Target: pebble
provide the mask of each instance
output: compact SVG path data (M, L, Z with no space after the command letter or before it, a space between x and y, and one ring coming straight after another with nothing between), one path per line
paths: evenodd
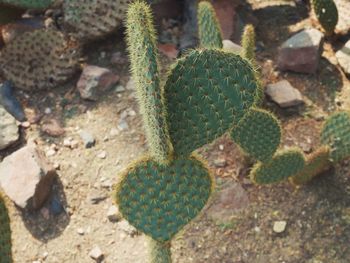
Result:
M120 93L125 91L126 90L124 86L120 85L117 85L115 89L115 92Z
M118 123L118 128L120 131L124 131L130 128L129 127L129 126L125 119L121 118Z
M52 112L51 108L47 107L46 109L45 107L44 113L47 115L51 114Z
M287 224L287 222L285 221L275 221L273 227L273 231L276 233L283 233L285 231Z
M84 235L85 233L85 232L83 228L79 228L78 227L77 232L79 235Z
M97 260L95 261L102 259L103 255L103 253L99 246L96 245L90 252L89 255L92 259Z
M97 157L101 159L105 159L107 156L107 152L105 151L100 151L102 152L98 153Z
M107 213L107 218L110 219L108 220L112 222L116 222L120 220L121 220L121 215L120 215L118 207L114 205L110 206Z
M80 132L79 135L81 138L84 144L85 148L90 148L94 146L95 144L95 140L93 136L88 132L83 130L83 131Z

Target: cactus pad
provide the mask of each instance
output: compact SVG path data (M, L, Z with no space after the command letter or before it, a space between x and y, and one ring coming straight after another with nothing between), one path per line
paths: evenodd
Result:
M55 2L55 0L0 0L0 4L7 4L13 6L14 6L25 9L44 9L49 7L49 6Z
M188 155L197 148L211 142L223 134L229 129L236 125L239 121L255 102L258 87L255 78L255 73L249 63L238 55L223 51L210 50L193 50L186 56L178 60L171 70L170 74L165 85L165 101L170 138L174 148L175 155Z
M151 250L150 257L150 262L153 263L172 263L171 256L170 242L159 242L152 239L150 242L150 252Z
M256 43L255 30L253 26L254 25L248 24L250 25L245 26L244 31L242 37L242 56L250 61L254 67L256 64L256 60L255 49Z
M122 178L121 182L117 185L116 198L120 211L130 224L151 237L155 240L161 242L168 241L201 211L204 206L207 202L212 190L212 179L206 167L200 161L193 157L189 159L178 159L174 160L168 165L160 165L153 161L148 159L141 160L129 169Z
M65 0L63 5L64 13L64 20L67 26L71 28L74 32L74 36L82 40L89 40L99 38L107 34L112 32L120 26L125 16L128 5L133 0Z
M337 24L338 20L338 11L336 6L333 0L312 0L312 3L313 9L319 22L323 28L328 34L332 34Z
M213 7L210 2L205 1L201 1L198 6L198 32L199 36L200 46L204 48L223 48L222 39L222 34L220 25L216 16L215 11Z
M290 178L290 181L295 185L300 185L304 184L308 182L316 176L330 168L331 164L330 160L329 159L329 147L325 146L323 146L313 153L308 156L306 162L304 169L296 175Z
M10 220L8 214L4 199L3 198L0 193L0 262L3 263L12 263L11 238Z
M80 56L79 48L76 43L66 40L62 34L53 30L37 30L25 33L16 38L2 50L0 58L0 69L8 80L12 81L17 88L27 90L36 90L54 87L70 78L75 73L78 68L78 60Z
M280 144L281 138L281 128L278 120L270 113L264 110L256 109L252 109L244 117L232 131L231 134L233 140L250 156L260 161L266 161L272 158L272 157L278 148Z
M298 149L289 149L277 153L269 162L265 163L260 163L256 164L250 174L251 180L258 184L265 184L276 183L293 176L298 173L303 169L305 165L305 161L303 153Z
M326 121L321 132L321 142L323 145L327 145L331 148L330 157L331 161L338 162L350 156L350 112L337 112L339 113L332 114Z

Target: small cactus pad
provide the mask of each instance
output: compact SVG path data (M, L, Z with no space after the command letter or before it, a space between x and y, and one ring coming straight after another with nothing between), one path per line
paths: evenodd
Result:
M165 112L160 84L158 69L158 57L155 32L152 22L152 17L150 8L144 2L136 2L131 4L127 14L127 40L130 57L132 71L132 75L136 85L137 96L139 103L150 151L155 161L162 163L166 162L171 152L171 146L165 120L164 112Z
M150 262L153 263L172 263L171 256L170 242L161 242L151 239L150 242Z
M65 0L63 5L64 13L64 20L67 26L72 29L75 37L84 40L89 40L99 38L107 34L112 32L120 26L125 16L128 5L133 0Z
M1 51L0 60L0 69L8 80L12 81L17 88L31 91L54 87L70 78L75 73L78 68L78 60L80 56L79 48L76 43L66 40L62 34L53 30L44 30L40 29L22 34L15 39Z
M9 217L5 202L3 198L0 193L0 263L12 263L11 238L10 220Z
M255 102L258 87L255 78L255 73L249 63L238 55L223 51L207 49L209 50L194 50L188 53L188 55L178 60L171 70L170 74L165 85L165 104L167 108L167 115L170 138L174 148L175 155L188 155L197 148L211 142L223 134L229 129L236 125L239 121Z
M213 7L210 2L205 1L201 1L198 6L198 32L199 36L200 46L204 48L223 48L222 39L222 34L220 25L216 16L215 11Z
M252 109L244 117L232 131L231 134L233 140L250 156L260 161L266 161L272 158L272 157L278 148L280 144L281 138L281 128L278 120L270 113L264 110L258 109Z
M259 163L255 165L250 174L251 180L258 184L265 184L276 183L293 176L298 173L304 168L305 162L304 156L302 152L298 149L289 149L277 153L269 162L265 163Z
M25 9L44 9L49 7L49 6L55 2L55 0L0 0L0 4L7 4L13 6L14 6Z
M168 165L160 165L153 161L145 159L140 161L130 168L123 177L117 188L116 198L120 211L130 224L151 237L155 240L161 242L168 241L201 211L207 202L212 190L212 179L205 165L192 156L190 159L175 159Z
M350 112L340 112L332 114L326 121L322 129L321 134L321 142L323 145L327 145L331 148L330 157L331 161L338 162L350 156Z
M319 22L328 35L329 34L333 33L338 21L338 11L336 6L333 0L312 0L312 5L317 18Z
M295 185L300 185L305 184L319 174L329 169L331 165L331 163L329 159L329 147L325 146L323 146L313 153L308 156L306 162L306 164L303 170L296 175L290 178L290 181Z
M250 25L245 26L244 31L242 37L242 56L247 59L255 66L256 62L255 48L256 44L255 35L255 30L253 26L254 25L248 24Z

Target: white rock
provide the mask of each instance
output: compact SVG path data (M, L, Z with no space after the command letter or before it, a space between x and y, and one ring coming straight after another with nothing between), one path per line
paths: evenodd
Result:
M102 250L96 245L90 252L89 255L92 259L96 260L100 260L103 256Z
M19 138L18 126L17 126L15 118L11 115L1 106L0 107L0 150L1 150L6 148L18 140Z
M281 233L285 231L287 224L287 222L285 221L275 221L273 227L273 231L276 233Z
M109 207L107 214L108 219L112 222L116 222L120 220L121 219L121 215L120 215L118 207L114 205L110 206L112 207Z

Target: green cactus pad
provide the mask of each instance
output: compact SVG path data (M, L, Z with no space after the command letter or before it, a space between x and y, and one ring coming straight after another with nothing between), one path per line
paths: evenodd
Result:
M338 11L336 6L333 0L312 0L312 3L313 9L319 22L328 35L329 34L333 33L338 21Z
M174 148L175 155L188 155L197 148L211 142L223 134L229 129L236 125L239 121L255 102L258 88L254 71L247 61L243 59L238 55L223 51L222 50L193 50L186 56L179 60L172 68L165 86L165 104L167 108L167 117L170 137Z
M194 157L189 159L178 159L174 160L168 165L159 165L154 161L147 159L142 160L138 162L125 173L117 187L116 198L120 211L130 224L151 237L155 240L161 242L168 241L200 212L207 202L212 190L213 181L205 165Z
M303 153L298 149L289 149L277 153L269 162L265 163L257 163L252 170L250 174L251 179L257 184L265 184L276 183L295 175L303 169L305 165L305 161Z
M153 158L158 162L166 162L171 152L171 146L165 120L164 112L165 112L160 84L158 69L158 57L155 32L152 22L152 17L150 8L144 3L140 2L136 2L130 6L127 15L127 40L130 57L133 78L136 83L136 90L141 112L143 117L143 121L150 150Z
M11 236L10 221L7 209L3 198L0 193L0 263L12 263L12 256L11 245L12 241L11 240Z
M150 262L153 263L172 263L171 256L170 242L161 242L151 239L150 242Z
M350 156L350 112L337 112L339 113L332 114L326 121L322 129L321 134L321 144L329 146L331 150L330 155L331 161L338 162Z
M272 158L272 157L278 148L280 144L281 138L281 129L278 119L270 113L264 110L258 109L252 109L244 117L232 131L231 136L234 141L250 156L260 161L266 161Z
M14 6L25 9L43 9L47 8L55 2L55 0L0 0L0 4L7 4L13 6Z
M329 169L331 165L331 163L329 159L329 155L330 151L328 146L323 146L313 153L308 156L306 162L306 164L303 170L296 175L292 177L290 177L290 181L295 185L300 185L305 184L315 177L316 176L325 171Z
M206 1L201 1L198 6L198 32L199 36L200 46L204 48L223 48L222 38L222 34L220 25L215 13L214 7L210 3Z

